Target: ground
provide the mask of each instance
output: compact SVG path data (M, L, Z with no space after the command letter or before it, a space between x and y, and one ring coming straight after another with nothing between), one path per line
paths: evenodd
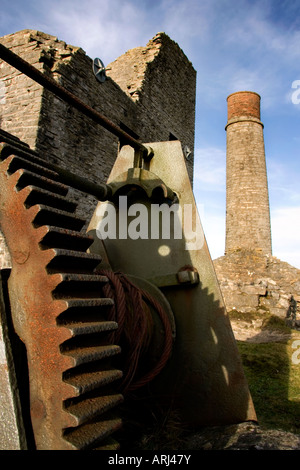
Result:
M258 423L244 423L222 427L207 428L189 436L185 443L187 448L195 450L300 450L300 355L295 347L300 345L300 331L289 328L282 319L270 315L260 316L256 314L243 314L235 311L230 313L232 327L240 351L253 400L258 418Z
M253 313L241 313L234 311L229 313L233 330L241 355L246 375L258 418L258 423L248 422L232 425L211 427L189 431L183 430L175 417L171 417L162 426L158 423L157 428L143 435L137 444L138 448L144 450L188 450L192 451L203 450L300 450L300 331L288 327L284 320L267 314L263 316Z

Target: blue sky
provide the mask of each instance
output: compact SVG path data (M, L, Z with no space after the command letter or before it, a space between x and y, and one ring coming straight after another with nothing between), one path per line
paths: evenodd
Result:
M35 29L54 35L72 45L82 47L91 58L100 57L106 65L129 49L145 45L158 32L163 31L179 44L197 71L197 92L195 138L195 162L194 191L212 258L224 255L225 242L225 178L227 105L226 98L230 93L243 90L255 91L261 95L261 118L264 125L265 146L268 175L272 231L273 255L300 269L300 161L299 157L300 141L299 125L300 119L300 0L165 0L39 0L15 1L1 0L0 36L24 29Z

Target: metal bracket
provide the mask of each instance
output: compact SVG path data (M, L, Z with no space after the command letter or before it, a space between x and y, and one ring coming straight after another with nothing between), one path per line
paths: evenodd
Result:
M196 285L200 283L199 275L196 269L192 268L184 268L176 273L172 273L155 277L147 280L158 287L168 287L175 286L184 285L185 287L189 285L191 286Z
M122 190L129 192L134 186L143 189L149 199L154 199L160 202L166 201L172 203L176 200L176 194L155 174L142 168L130 168L109 183L109 186L112 192L111 195L110 200L114 200Z

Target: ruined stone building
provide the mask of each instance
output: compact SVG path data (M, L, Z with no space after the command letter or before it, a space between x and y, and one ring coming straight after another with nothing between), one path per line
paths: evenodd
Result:
M153 397L155 409L172 416L173 409L184 426L233 423L256 420L256 414L237 347L198 217L191 188L193 165L196 73L192 65L177 44L161 32L146 45L129 51L106 67L107 79L99 82L93 73L93 62L82 50L41 32L26 30L0 39L3 44L45 75L51 77L71 93L139 141L153 144L154 159L142 162L131 146L125 146L124 135L118 131L118 138L6 63L1 63L0 76L3 94L1 101L1 138L10 141L7 132L29 145L36 153L16 141L14 146L1 146L1 224L3 246L7 243L12 262L6 285L13 333L18 337L18 347L23 348L18 368L24 372L24 381L15 376L18 386L10 386L8 358L3 363L7 401L3 407L11 417L11 428L3 421L4 442L11 445L12 428L19 442L18 409L31 413L27 418L37 449L118 449L118 443L106 439L121 427L122 417L115 419L113 409L123 402L123 396L117 392L124 384L113 385L122 378L126 388L136 375L133 393L140 387L144 390L136 411ZM72 171L72 184L78 175L93 183L108 181L114 183L131 169L138 177L122 181L118 191L140 198L143 172L150 174L147 195L160 196L192 208L196 218L197 249L187 250L187 237L167 236L111 238L106 244L88 235L97 233L98 221L89 223L97 202L73 190L72 195L49 163ZM183 235L193 216L189 215L179 228ZM14 392L20 399L20 407L11 399ZM163 373L155 385L154 379L163 369ZM113 356L122 356L115 366ZM120 292L121 279L127 282ZM89 234L84 230L87 221Z
M186 164L191 181L193 177L193 163L195 116L196 73L192 65L178 45L163 33L158 33L147 45L130 50L106 66L106 80L102 83L97 82L92 69L92 59L79 47L71 46L51 35L31 30L25 30L0 38L1 43L52 78L83 101L101 113L132 136L144 143L173 140L180 140L186 159ZM252 92L238 92L228 96L227 149L226 255L214 261L215 268L226 305L228 310L253 311L263 313L267 311L280 316L294 316L300 301L300 271L272 256L269 202L263 133L263 124L260 119L260 96ZM1 100L0 124L2 129L20 138L47 160L88 178L93 182L106 181L122 142L109 132L6 63L0 62L0 77L4 94ZM79 213L88 220L94 210L96 201L73 190Z
M25 30L2 37L0 42L44 73L58 81L65 88L129 134L144 143L173 140L180 140L186 157L186 163L191 181L193 173L196 73L192 65L178 45L163 33L159 33L144 47L134 48L106 66L106 79L102 84L97 80L92 69L93 60L80 48L69 45L53 36L37 31ZM95 182L106 181L117 155L118 149L122 142L108 131L77 111L50 92L1 60L0 79L4 85L4 95L1 106L0 124L2 129L16 136L38 152L45 159L68 169ZM80 194L79 210L86 218L90 213L90 208L94 209L95 201L82 199Z
M239 92L228 96L227 149L226 254L212 264L206 247L188 252L182 244L175 246L168 261L163 260L160 251L143 247L136 252L141 269L160 261L157 270L150 271L146 279L162 278L161 291L179 311L176 326L181 333L173 350L171 369L162 381L163 386L173 387L172 375L181 401L190 404L188 420L195 427L197 414L201 423L233 423L257 420L236 344L225 309L261 315L266 313L289 319L293 327L299 325L300 271L272 256L269 198L262 123L260 119L260 97L254 92ZM144 143L154 143L177 140L170 145L183 150L184 160L174 170L176 176L184 174L184 183L173 189L172 196L189 192L187 201L193 200L189 182L193 179L196 73L192 65L178 45L163 33L159 33L144 47L138 47L127 52L106 67L106 80L99 82L95 77L92 61L81 48L69 45L53 36L33 30L25 30L0 38L0 42L133 137ZM14 255L16 268L10 275L15 311L19 312L19 300L37 305L30 313L42 323L42 330L31 325L30 347L34 353L40 331L49 331L49 325L55 325L51 362L55 366L48 375L48 364L43 355L49 348L47 341L42 338L42 349L29 357L29 368L42 363L45 381L40 400L38 381L33 383L32 420L44 445L44 430L49 422L56 430L57 410L62 411L62 402L72 410L64 415L54 439L62 439L62 430L66 431L66 442L75 428L74 446L80 446L76 427L90 418L90 407L85 411L82 405L88 395L73 406L69 401L73 394L56 399L57 382L64 391L68 381L79 389L86 377L79 361L93 360L95 349L84 336L86 330L77 321L84 315L86 329L100 340L99 330L93 330L95 321L86 321L86 308L98 306L113 299L95 298L95 291L102 280L93 271L99 262L99 254L86 251L86 240L73 255L82 225L72 237L69 232L61 245L42 250L41 233L33 227L36 220L31 213L25 221L30 235L34 232L33 251L26 238L23 248L20 238L26 232L23 223L12 225L10 215L19 220L26 203L19 197L14 176L8 176L14 190L3 194L2 205L8 215L4 224L17 240ZM120 139L14 68L3 61L0 65L0 127L29 145L45 161L70 170L96 184L108 180L120 148L126 165L134 156ZM89 222L98 201L71 188L72 200L66 201L64 189L59 197L51 197L55 202L51 222L62 216L61 205L69 203L73 212L73 199L78 205L78 215ZM171 175L177 161L171 151L167 158L162 151L158 159L164 182ZM29 272L27 283L42 276L48 278L32 296L23 295L27 287L21 275ZM5 238L0 234L0 269L5 268ZM57 258L65 256L65 251L71 260L65 273ZM66 415L71 415L79 403L78 422L71 420L64 424ZM1 365L6 385L10 383L9 370L4 360ZM43 303L34 303L40 298L44 287L50 294ZM23 332L23 317L15 314L19 331ZM36 253L52 257L39 265ZM168 335L170 350L173 345L173 320ZM95 363L103 357L103 345L97 343L99 355L95 359ZM48 183L45 177L42 193L49 197ZM92 373L85 390L89 391L95 380ZM15 408L12 400L5 408L13 415ZM85 283L92 277L91 292L87 292ZM54 235L65 235L65 224ZM76 271L78 255L84 266ZM58 310L49 314L52 300ZM73 284L59 291L65 280ZM68 329L76 337L62 336ZM33 198L34 208L44 206ZM0 323L0 343L5 332ZM122 252L131 255L128 243ZM170 401L171 392L164 392L164 398ZM76 331L84 337L77 344ZM73 377L62 376L72 368ZM118 246L110 250L119 257ZM42 217L40 226L49 228ZM84 437L90 441L90 427ZM140 264L140 254L148 252ZM61 361L57 375L57 356ZM57 329L65 320L67 327ZM194 310L196 322L192 323L191 318ZM189 294L185 292L184 284L188 284ZM59 271L53 277L50 269ZM166 335L160 342L167 344ZM104 352L110 357L111 348ZM69 353L70 341L74 350ZM78 294L76 286L82 282ZM62 323L56 323L62 314ZM14 420L17 437L19 431ZM176 362L179 357L183 367ZM69 299L71 289L74 298ZM58 380L52 383L52 375ZM10 388L6 396L11 397Z
M226 126L227 138L226 199L226 236L225 255L214 261L216 272L228 311L235 310L243 312L252 312L263 314L267 312L283 318L288 318L292 325L299 325L300 279L300 270L272 256L270 215L263 129L263 125L260 119L260 96L256 93L247 91L234 93L227 98L228 110L228 121Z

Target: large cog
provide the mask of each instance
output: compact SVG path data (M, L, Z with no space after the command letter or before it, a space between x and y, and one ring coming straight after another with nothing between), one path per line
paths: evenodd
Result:
M1 144L0 183L0 225L11 257L12 267L8 282L12 318L15 331L26 345L29 375L31 420L37 449L64 450L118 448L111 436L121 427L121 420L116 412L118 406L123 400L123 396L114 391L123 372L112 367L111 362L120 352L120 346L110 343L111 333L118 325L109 319L109 311L114 301L102 294L103 285L107 282L107 277L94 274L94 270L101 262L101 257L86 252L93 239L80 231L86 222L75 216L76 205L67 197L68 187L60 183L57 173L50 170L36 154L25 146L4 137Z

